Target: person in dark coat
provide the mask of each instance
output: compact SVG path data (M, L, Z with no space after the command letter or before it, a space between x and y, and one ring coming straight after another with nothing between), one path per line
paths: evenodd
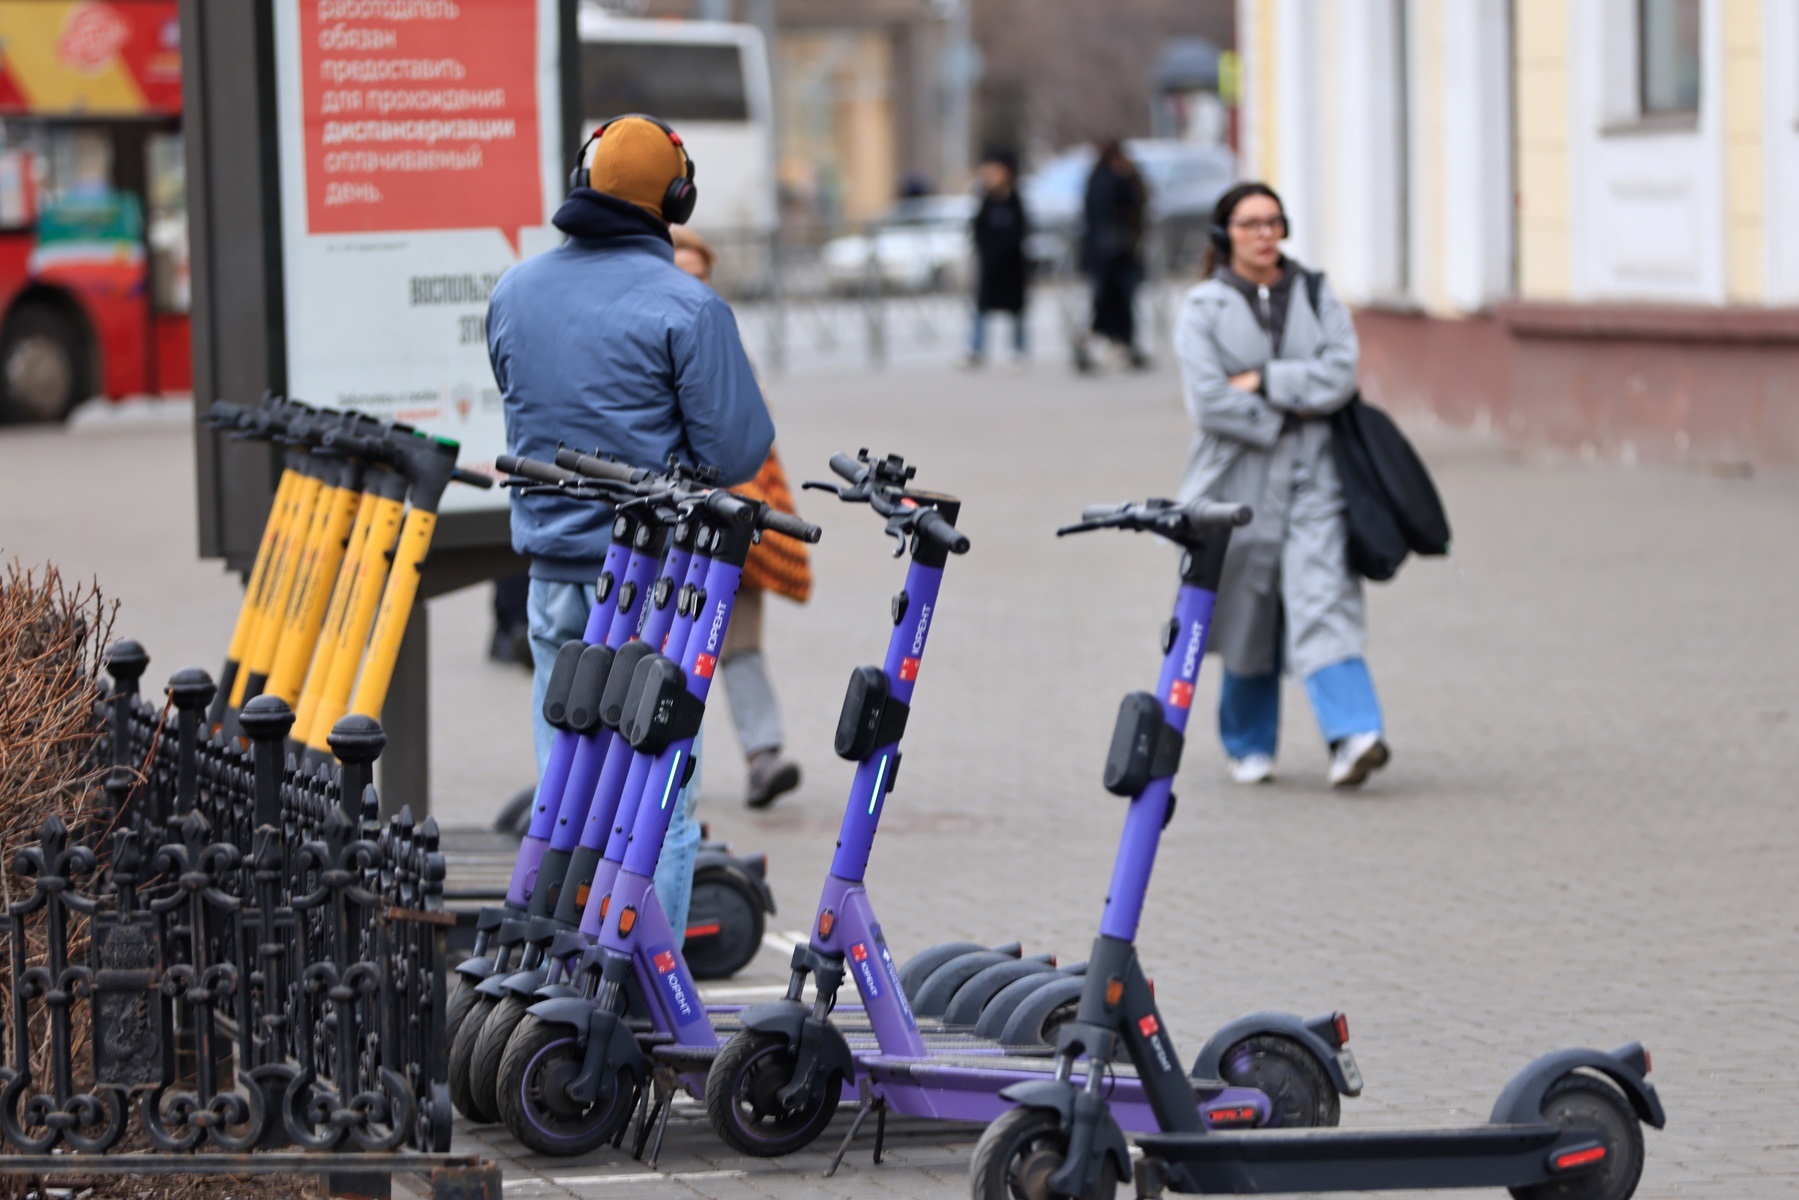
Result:
M977 269L975 308L966 365L977 368L984 361L987 318L990 313L1001 312L1012 315L1014 361L1022 366L1028 354L1025 313L1028 269L1026 242L1029 231L1028 218L1016 187L1016 161L1006 153L988 154L979 168L983 191L981 203L972 223Z
M1084 201L1081 266L1092 282L1092 333L1116 345L1133 368L1146 369L1149 360L1135 345L1134 295L1143 275L1140 247L1144 228L1148 196L1142 176L1116 139L1100 144L1095 165L1089 176ZM1095 366L1086 331L1078 336L1074 348L1075 367L1089 373Z

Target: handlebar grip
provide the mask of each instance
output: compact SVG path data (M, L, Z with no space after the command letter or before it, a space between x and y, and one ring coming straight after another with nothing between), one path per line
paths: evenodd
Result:
M1130 505L1114 503L1108 504L1090 505L1081 510L1081 521L1086 522L1107 519L1121 514Z
M918 533L947 551L958 554L965 554L970 547L970 540L933 509L927 509L920 514L915 527Z
M1250 505L1201 501L1190 505L1184 514L1190 527L1245 526L1253 519L1253 511Z
M624 464L582 454L573 448L563 447L556 452L555 464L588 478L627 483L636 482L648 473Z
M829 463L831 470L845 480L853 484L862 482L866 474L866 466L845 454L838 453L831 456Z
M509 455L501 455L495 461L495 467L503 473L552 484L559 484L580 480L580 476L573 471L527 458Z
M816 544L822 536L821 528L794 515L771 508L767 508L760 521L761 528L788 536L809 544Z
M461 483L483 489L491 489L494 485L494 478L482 472L471 471L456 467L452 472L452 481Z

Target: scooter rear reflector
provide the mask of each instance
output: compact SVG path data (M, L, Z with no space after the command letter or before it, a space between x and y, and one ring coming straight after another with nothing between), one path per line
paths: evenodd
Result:
M637 915L634 907L628 906L622 911L618 925L618 931L621 936L630 934L634 927Z
M1598 1145L1563 1153L1552 1159L1552 1168L1556 1170L1567 1170L1596 1163L1603 1160L1607 1155L1606 1147Z
M1258 1118L1255 1107L1245 1105L1208 1109L1205 1114L1208 1124L1214 1128L1227 1128L1253 1126Z
M1338 1049L1347 1043L1350 1037L1349 1023L1345 1013L1339 1012L1334 1015L1333 1022Z

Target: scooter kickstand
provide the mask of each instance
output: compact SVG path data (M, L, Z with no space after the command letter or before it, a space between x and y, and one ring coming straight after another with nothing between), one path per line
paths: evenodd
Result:
M672 1114L672 1104L677 1092L677 1080L672 1071L660 1069L656 1072L655 1081L658 1096L653 1114L654 1130L647 1165L652 1171L657 1169L661 1150L669 1120Z
M860 1103L856 1117L839 1146L830 1165L823 1173L824 1178L833 1177L871 1111L875 1113L877 1118L876 1142L873 1161L877 1165L881 1164L884 1144L885 1114L887 1106L884 1096L875 1095L870 1080L865 1076L859 1082Z
M633 1117L628 1122L622 1122L612 1141L613 1149L620 1149L628 1132L641 1131L645 1126L647 1109L649 1102L649 1089L640 1089L634 1107ZM634 1134L634 1148L641 1145L641 1133ZM638 1157L634 1151L633 1158Z

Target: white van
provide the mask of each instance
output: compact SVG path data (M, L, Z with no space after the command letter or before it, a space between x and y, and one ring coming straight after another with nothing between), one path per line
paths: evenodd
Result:
M580 10L581 68L585 136L606 118L639 111L660 117L679 132L695 163L699 200L691 224L729 253L734 244L768 236L778 224L774 167L773 102L766 45L757 27L736 23L618 17L589 4Z

